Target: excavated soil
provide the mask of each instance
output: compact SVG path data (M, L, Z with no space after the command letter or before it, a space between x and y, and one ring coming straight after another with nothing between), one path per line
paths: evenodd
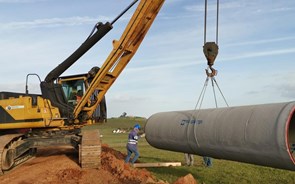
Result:
M100 169L81 169L78 164L78 154L72 147L55 147L39 149L36 157L28 161L2 176L0 176L0 184L67 184L117 184L126 183L131 184L160 183L162 184L166 182L157 180L150 172L145 169L140 169L134 168L124 163L125 155L103 144L102 149L102 165Z

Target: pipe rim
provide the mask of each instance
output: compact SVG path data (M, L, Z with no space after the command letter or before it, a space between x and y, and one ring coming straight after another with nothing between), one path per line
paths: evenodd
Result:
M288 151L289 156L291 159L294 165L295 165L295 159L292 154L291 151L290 145L289 143L290 139L289 141L290 137L289 139L290 126L293 116L295 116L295 107L293 107L293 108L289 114L286 124L285 131L285 137L286 135L285 140L287 142L285 142L287 149L287 153Z

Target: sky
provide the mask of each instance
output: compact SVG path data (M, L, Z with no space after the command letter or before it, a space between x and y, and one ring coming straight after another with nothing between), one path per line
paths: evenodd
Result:
M204 35L204 0L166 0L156 19L137 52L125 69L107 93L108 117L118 117L124 112L131 116L149 117L156 112L186 110L194 109L205 82L207 63L203 53ZM218 36L219 53L213 67L219 71L216 80L230 107L237 106L293 101L295 97L295 57L295 0L220 0ZM43 81L49 72L70 55L86 39L97 22L110 22L132 2L131 0L86 0L0 0L0 46L1 50L0 59L0 91L24 92L27 73L37 73ZM113 40L118 40L135 9L135 6L115 24L113 29L98 43L76 63L62 75L85 73L94 66L101 66L111 51ZM216 41L215 35L216 27L216 1L208 0L207 31L206 41ZM201 108L215 108L212 86L209 83ZM34 93L40 93L38 77L29 77L29 92ZM215 86L218 107L224 107L225 103L219 91Z

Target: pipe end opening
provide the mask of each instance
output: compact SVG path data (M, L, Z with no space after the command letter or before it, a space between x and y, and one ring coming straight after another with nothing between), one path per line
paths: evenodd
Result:
M289 116L288 120L287 133L287 139L288 151L290 155L291 159L294 165L295 163L295 106Z

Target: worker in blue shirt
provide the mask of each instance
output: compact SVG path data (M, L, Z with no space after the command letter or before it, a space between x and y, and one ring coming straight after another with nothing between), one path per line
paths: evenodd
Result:
M212 162L212 158L204 156L203 158L204 164L206 167L211 167L213 163Z
M131 132L129 133L128 138L128 142L126 146L127 150L127 157L125 159L125 163L129 163L131 156L133 152L135 154L132 160L131 159L131 164L134 164L137 159L138 159L139 155L139 153L137 147L138 139L144 136L139 136L138 134L140 127L140 125L138 124L136 124Z

